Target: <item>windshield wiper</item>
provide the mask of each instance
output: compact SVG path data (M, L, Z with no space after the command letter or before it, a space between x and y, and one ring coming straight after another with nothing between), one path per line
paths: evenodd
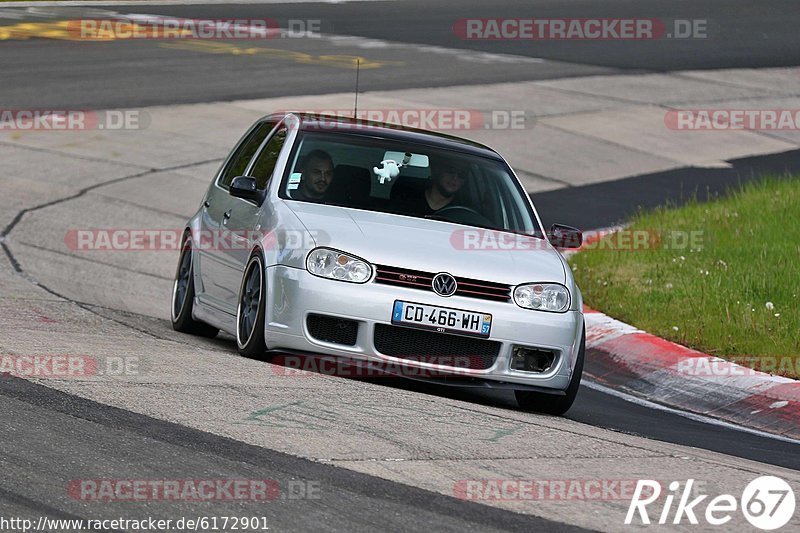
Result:
M433 214L424 215L424 218L432 220L443 221L464 226L473 227L495 231L505 232L527 237L531 237L541 239L540 235L527 233L522 231L518 231L510 229L506 229L501 227L494 227L486 225L471 223L458 222L441 215Z
M424 215L424 218L433 220L444 221L452 223L459 223L441 215L433 214L427 214L429 215Z

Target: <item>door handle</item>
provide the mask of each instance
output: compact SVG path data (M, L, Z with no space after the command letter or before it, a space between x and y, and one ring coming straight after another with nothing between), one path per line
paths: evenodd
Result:
M223 218L226 220L230 219L231 215L231 209L230 209L223 213Z

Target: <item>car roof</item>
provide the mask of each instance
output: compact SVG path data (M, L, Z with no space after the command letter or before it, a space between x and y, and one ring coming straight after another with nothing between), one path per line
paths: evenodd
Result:
M377 136L388 139L412 142L429 146L463 152L499 160L503 159L496 151L489 147L473 141L452 135L404 126L347 117L299 112L289 112L264 116L261 120L280 120L290 115L300 120L299 130L304 131L314 131L337 132L367 136Z

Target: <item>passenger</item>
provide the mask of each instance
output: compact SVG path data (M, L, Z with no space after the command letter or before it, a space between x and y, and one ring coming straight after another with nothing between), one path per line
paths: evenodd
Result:
M306 155L301 165L300 170L302 177L297 191L291 196L295 199L313 202L324 202L334 176L334 165L332 157L326 152L322 150L314 150Z

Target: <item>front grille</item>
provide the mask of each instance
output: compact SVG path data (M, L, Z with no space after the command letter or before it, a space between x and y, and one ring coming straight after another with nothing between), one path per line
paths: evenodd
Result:
M472 369L487 369L493 365L498 355L501 344L496 341L428 331L383 324L375 324L374 343L377 350L385 355L397 358Z
M350 346L355 346L357 338L358 324L356 321L329 316L314 314L309 314L307 318L307 326L311 336L320 341Z
M436 274L427 272L381 265L376 265L376 275L375 282L384 284L400 286L433 292L432 281ZM460 277L456 277L457 287L455 295L497 301L509 301L511 297L511 289L509 285Z

